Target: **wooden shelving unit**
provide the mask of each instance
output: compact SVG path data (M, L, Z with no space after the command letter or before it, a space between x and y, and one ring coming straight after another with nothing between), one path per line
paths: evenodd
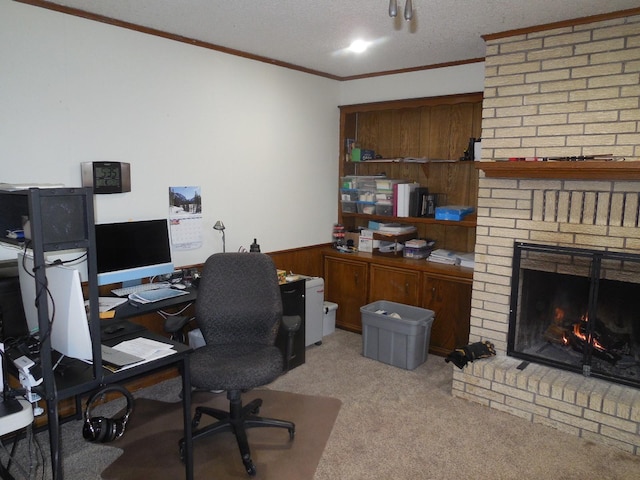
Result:
M481 137L482 93L344 106L340 107L339 178L351 175L369 176L383 174L390 179L403 179L418 183L439 196L440 204L477 206L478 173L472 161L459 161L470 144L468 139ZM445 355L456 347L468 342L473 270L457 266L437 264L421 260L403 258L401 254L358 253L350 254L327 249L324 253L325 298L339 305L335 321L339 327L358 332L362 330L360 307L381 299L430 309L435 312L435 320L432 326L430 352ZM342 211L342 204L338 213L338 220L347 230L367 226L369 221L415 225L417 232L410 237L428 238L436 241L436 247L465 252L473 251L475 244L476 215L469 215L461 221L446 221L422 217L400 217ZM383 158L371 161L351 162L346 150L347 139L354 139L361 148L373 150Z

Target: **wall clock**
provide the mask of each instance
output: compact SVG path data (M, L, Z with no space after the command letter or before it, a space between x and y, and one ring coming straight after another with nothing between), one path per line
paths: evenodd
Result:
M95 194L107 194L129 192L131 191L130 169L130 164L121 162L85 162L81 164L82 176L82 187L92 187Z

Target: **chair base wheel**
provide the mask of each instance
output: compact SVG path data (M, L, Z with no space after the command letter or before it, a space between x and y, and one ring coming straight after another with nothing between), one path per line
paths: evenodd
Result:
M250 457L246 456L248 457L243 457L243 463L247 472L249 476L255 476L257 472L256 468L252 461Z
M179 452L179 457L181 462L184 463L185 457L185 451L184 439L182 439L178 442Z

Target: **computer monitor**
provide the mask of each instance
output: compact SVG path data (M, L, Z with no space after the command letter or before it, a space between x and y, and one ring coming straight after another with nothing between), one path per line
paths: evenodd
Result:
M163 219L102 224L95 225L98 286L122 282L124 286L139 284L143 278L167 274L171 274L174 270L171 253L167 220Z
M48 265L45 271L47 282L46 288L37 286L33 274L34 262L32 257L21 252L18 256L20 289L28 328L31 335L40 335L36 300L38 293L47 296L51 332L50 336L52 349L68 357L92 362L92 341L85 307L80 275L78 270L60 265Z

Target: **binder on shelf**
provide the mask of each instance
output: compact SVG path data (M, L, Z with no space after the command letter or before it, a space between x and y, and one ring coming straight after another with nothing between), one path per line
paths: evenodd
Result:
M414 191L410 193L409 217L424 217L427 213L427 197L429 193L428 188L418 186Z
M406 217L410 216L409 212L409 208L411 193L415 191L420 185L415 182L411 183L403 183L398 185L398 211L396 216L401 217Z

